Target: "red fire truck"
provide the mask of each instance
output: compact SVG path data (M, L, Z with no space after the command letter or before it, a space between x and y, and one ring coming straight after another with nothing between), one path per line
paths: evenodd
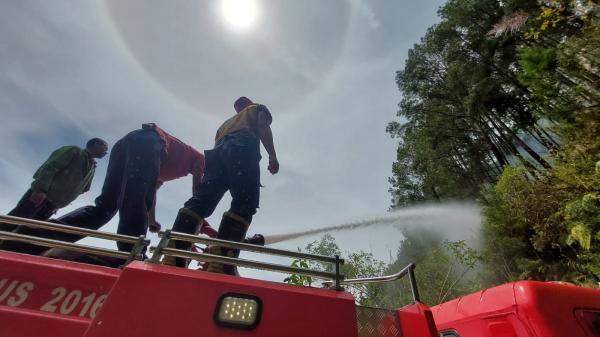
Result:
M552 337L600 337L600 289L583 288L571 284L561 283L529 281L519 281L484 290L458 298L431 308L441 336L446 337L533 337L537 336Z
M515 282L488 289L446 302L430 309L420 302L412 264L393 275L360 279L345 279L339 271L342 259L230 242L167 231L161 234L161 242L155 247L149 247L153 257L142 262L142 252L149 242L143 237L138 238L0 215L3 222L136 244L131 253L4 232L0 232L0 240L13 240L55 248L47 252L62 259L0 251L0 337L75 337L254 336L401 337L433 337L439 335L445 337L600 337L600 290L560 283L525 281ZM297 286L247 278L235 277L161 265L160 261L165 255L204 261L224 262L246 267L305 275L328 280L326 289ZM410 281L414 303L396 310L388 310L357 306L351 293L342 290L344 285L360 283L393 281L406 276ZM217 244L254 252L331 263L335 272L327 272L167 248L169 240L181 240L204 244ZM56 253L56 249L68 250L71 254Z
M132 337L203 336L320 337L395 337L399 336L436 337L437 332L430 309L420 302L412 264L392 276L361 279L345 279L339 271L343 260L339 258L300 253L165 231L157 247L149 247L153 257L142 262L144 247L150 243L143 237L138 238L7 216L0 216L2 222L136 244L131 253L0 231L0 240L13 240L49 247L48 255L65 255L56 249L71 251L69 260L0 251L0 337ZM331 287L326 289L306 287L164 266L159 263L164 256L174 256L202 261L231 263L239 266L305 275L330 280ZM343 290L343 286L352 283L393 281L405 276L410 279L414 303L396 310L387 310L357 306L352 294ZM215 244L260 253L331 263L335 272L305 269L250 260L231 258L167 248L169 240L181 240L204 244Z

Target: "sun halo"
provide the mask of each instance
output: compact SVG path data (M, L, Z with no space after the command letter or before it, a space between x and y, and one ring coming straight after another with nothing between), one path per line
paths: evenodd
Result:
M221 10L225 21L229 27L239 31L245 31L252 27L256 20L258 15L258 8L256 0L221 0Z

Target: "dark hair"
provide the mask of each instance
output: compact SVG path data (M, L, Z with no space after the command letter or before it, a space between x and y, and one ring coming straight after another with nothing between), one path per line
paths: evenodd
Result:
M86 148L92 148L93 146L100 145L108 145L108 143L102 139L100 138L93 138L89 140L88 140L86 144Z
M248 98L244 96L243 96L239 98L234 102L234 107L237 113L238 112L239 112L245 108L249 105L253 104L253 102Z

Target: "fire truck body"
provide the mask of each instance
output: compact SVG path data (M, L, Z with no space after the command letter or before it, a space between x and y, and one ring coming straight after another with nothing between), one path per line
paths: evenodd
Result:
M418 302L397 310L388 310L356 306L353 295L340 288L344 281L358 283L364 280L343 280L338 273L332 274L332 289L306 287L166 266L156 263L157 259L145 261L135 260L116 268L4 251L0 251L0 337L100 337L229 336L294 337L298 336L333 337L434 337L438 334L429 308ZM0 232L0 238L91 252L93 248ZM220 259L209 254L193 253L166 248L170 236L177 237L177 233L162 233L164 239L157 247L153 247L154 257L164 253L193 258ZM73 231L77 229L56 226L46 223L0 216L1 219L51 229ZM382 278L365 279L366 282L390 281L409 274L414 284L413 264L397 274ZM301 254L260 247L250 247L240 244L242 248L292 255ZM268 266L264 263L239 259L225 261L241 265ZM128 254L99 250L95 252L125 258ZM327 276L323 271L299 270L308 274ZM88 232L88 234L115 238L114 234ZM335 259L320 256L305 256L339 262ZM412 295L419 296L415 287ZM135 241L136 238L117 238Z
M74 337L89 336L235 336L249 332L245 329L221 328L215 323L215 314L221 295L228 294L241 296L248 295L260 299L261 306L260 320L249 335L260 336L302 336L309 326L314 328L310 335L323 336L352 336L357 334L354 299L349 293L329 290L308 288L162 266L135 261L122 270L30 256L15 253L3 252L1 256L1 268L5 285L0 290L4 298L0 307L1 319L0 336L70 336ZM344 324L332 324L333 317L344 318ZM4 279L5 275L10 275L10 279Z
M298 336L333 337L434 337L439 333L446 337L600 337L600 290L555 283L527 281L514 282L478 292L429 308L420 302L412 264L393 275L358 279L344 279L340 271L341 259L218 240L165 231L159 244L149 249L153 257L143 262L141 253L148 242L144 237L137 238L0 215L0 220L21 225L136 243L133 251L129 253L0 231L0 239L18 241L79 252L86 261L98 262L92 256L103 256L120 262L109 267L46 257L0 251L0 337L98 337L229 336L294 337ZM213 261L288 273L297 273L329 280L327 289L299 286L173 267L163 266L159 261L165 255L204 261ZM196 243L215 244L262 253L333 263L335 273L185 251L169 248L168 240L185 240ZM389 310L357 306L351 293L342 290L345 285L394 281L408 275L415 303L399 309Z
M585 288L563 283L528 281L518 281L470 294L444 303L431 308L436 324L441 335L447 337L558 337L600 337L600 289Z

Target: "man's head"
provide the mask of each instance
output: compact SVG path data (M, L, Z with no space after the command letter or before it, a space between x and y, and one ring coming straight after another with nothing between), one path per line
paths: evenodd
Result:
M107 153L108 149L108 143L102 139L98 138L91 138L86 144L86 151L90 154L92 158L100 158L104 157Z
M243 96L239 98L234 102L234 107L237 113L238 113L247 107L252 104L254 104L250 99L244 96Z

